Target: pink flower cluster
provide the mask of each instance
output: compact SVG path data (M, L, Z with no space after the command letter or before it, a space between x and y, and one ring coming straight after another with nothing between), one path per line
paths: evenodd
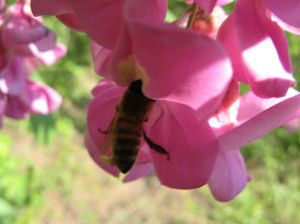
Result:
M247 184L250 179L247 173L242 155L238 149L263 136L275 128L300 116L300 95L293 87L295 83L284 30L299 34L300 24L300 5L298 0L237 0L233 12L227 16L219 6L232 2L228 0L186 0L187 3L193 3L186 11L182 17L172 23L165 23L168 0L31 0L31 6L35 15L54 15L71 28L87 33L91 40L91 48L96 73L104 77L92 91L94 98L88 107L86 145L91 156L98 165L114 176L119 176L121 172L115 167L100 160L105 137L99 130L107 130L116 112L115 107L129 84L135 80L142 80L143 84L142 92L146 97L157 100L148 121L144 123L145 133L157 144L163 147L170 154L170 161L166 160L165 156L149 148L148 144L142 141L135 165L122 180L128 182L146 175L154 169L161 183L171 188L184 189L199 188L207 183L215 198L220 201L232 200ZM252 90L240 96L239 86L240 82L250 86Z
M56 38L55 34L44 26L40 18L34 18L31 13L29 4L24 1L19 2L6 8L5 1L1 1L0 22L0 113L0 128L2 125L2 120L4 116L16 119L22 119L28 116L28 114L48 114L60 106L62 99L60 95L54 90L45 84L33 81L30 77L32 70L38 66L38 62L46 65L50 65L66 54L66 50L65 46L56 44Z

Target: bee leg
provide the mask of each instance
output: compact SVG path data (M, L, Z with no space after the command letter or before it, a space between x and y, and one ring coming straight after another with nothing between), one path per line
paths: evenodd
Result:
M170 160L170 156L169 154L164 148L159 145L154 143L152 140L147 137L145 131L143 131L143 135L146 142L148 143L149 147L157 152L162 154L166 154L168 162Z
M106 130L107 131L103 131L99 128L98 127L97 131L102 134L109 134L110 133L110 129Z
M118 103L115 107L115 109L118 113L119 111L119 105Z

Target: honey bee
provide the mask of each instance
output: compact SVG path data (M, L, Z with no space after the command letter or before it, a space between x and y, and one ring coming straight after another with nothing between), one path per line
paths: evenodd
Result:
M117 167L121 172L125 174L131 169L135 162L137 157L141 141L141 137L143 134L144 139L148 144L150 148L161 154L166 154L168 161L170 158L169 154L165 149L158 145L148 138L143 127L143 123L147 121L153 107L155 100L146 97L142 92L142 80L132 81L131 83L123 95L120 102L116 107L116 113L108 130L106 131L102 131L98 129L99 132L106 135L108 143L104 142L102 147L106 147L105 151L112 146L112 157L105 156L101 156L101 160Z

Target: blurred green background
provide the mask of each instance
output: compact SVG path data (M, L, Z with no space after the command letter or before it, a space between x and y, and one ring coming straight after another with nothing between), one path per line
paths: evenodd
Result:
M283 127L273 131L263 138L243 148L242 152L245 158L248 170L253 179L242 193L231 202L223 203L214 200L207 187L187 191L170 189L160 185L154 174L134 182L125 184L107 174L95 165L89 156L83 144L86 125L85 121L87 106L91 98L90 91L99 78L93 71L93 67L89 49L89 41L85 35L68 29L54 18L46 16L45 21L46 25L58 34L58 41L68 46L68 55L51 67L42 67L32 75L34 79L43 81L58 91L65 98L62 107L56 112L47 116L35 115L26 120L20 121L5 119L3 128L0 134L0 224L54 224L58 223L75 224L106 223L152 223L156 224L175 223L181 224L188 223L256 223L275 223L300 223L300 179L299 175L300 167L300 130L290 133ZM298 37L287 34L289 39L292 59L296 78L300 76L300 42ZM170 20L182 12L184 4L180 1L172 1L171 10L168 15Z

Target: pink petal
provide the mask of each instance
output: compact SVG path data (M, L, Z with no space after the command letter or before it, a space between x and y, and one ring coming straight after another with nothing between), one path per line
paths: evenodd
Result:
M281 20L290 25L296 27L300 28L300 4L299 0L284 0L286 1L278 0L262 0L272 12L278 16Z
M260 138L275 128L295 118L300 116L300 96L298 93L297 95L283 100L283 101L276 104L249 118L239 125L231 130L224 134L219 137L220 145L221 150L233 150L237 148L240 148L254 140ZM251 107L251 110L255 110L256 108Z
M92 39L102 46L109 49L113 49L119 37L121 29L122 23L123 5L124 7L125 0L104 0L100 1L96 0L88 0L84 1L78 0L72 0L73 6L80 21L84 29ZM127 0L126 3L126 10L124 10L126 15L127 16L139 18L146 18L150 20L163 20L165 16L167 8L167 0L146 0L142 1L132 0Z
M5 109L5 116L15 119L23 119L27 117L28 115L28 111L27 106L26 106L21 98L22 97L9 95L7 97L7 101Z
M10 21L9 19L7 23L3 29L2 34L4 41L9 40L7 41L13 42L16 44L24 44L37 41L45 36L49 30L41 23L36 19L24 13L23 5L19 4L15 5L13 9L14 11L11 16Z
M129 173L123 180L124 183L128 182L133 181L141 177L143 177L149 174L153 169L153 164L151 162L147 162L142 164L137 164L131 169Z
M46 15L57 15L62 14L69 13L73 11L72 8L71 0L31 0L31 7L32 11L35 16Z
M56 47L56 34L53 32L49 30L48 30L46 34L38 40L32 43L38 50L42 52L53 49Z
M108 129L113 118L116 110L115 109L116 105L119 103L120 97L123 93L124 89L116 86L111 82L105 82L104 84L99 86L100 89L93 90L98 93L95 98L91 101L88 108L87 119L87 124L88 132L91 138L94 142L100 149L100 145L101 146L105 136L103 134L99 133L98 129L102 130L104 131ZM104 89L106 91L99 92ZM99 82L102 83L103 81Z
M3 118L5 114L5 110L7 101L7 96L5 95L0 92L0 128L2 127L3 123Z
M24 68L24 58L22 57L16 56L12 58L8 61L8 62L4 69L1 71L0 82L0 89L2 93L13 95L19 95L24 89L26 76L27 76L26 72Z
M172 188L187 189L197 188L207 183L209 179L215 163L218 153L218 146L214 134L206 122L200 123L193 110L186 106L175 103L163 102L156 102L155 110L151 116L148 124L146 124L147 127L146 132L149 138L162 147L170 154L170 160L168 161L166 155L158 153L152 149L151 152L156 173L159 179L162 184Z
M234 1L232 0L217 0L216 6L217 5L221 6L224 5L228 4Z
M78 0L71 0L76 14L83 28L92 39L102 46L111 49L113 48L118 38L121 26L121 22L123 6L125 0L84 0L86 1Z
M6 0L0 0L0 10L4 10L6 2Z
M284 30L292 33L298 35L300 35L300 27L295 27L290 25L286 23L276 16L277 15L272 14L272 20L277 22L278 25Z
M91 47L91 51L93 59L94 65L94 71L98 74L102 76L107 78L111 78L110 61L110 57L112 53L111 50L110 50L99 45L94 41L92 39L90 42Z
M33 82L28 81L27 84L24 100L28 108L28 110L32 113L44 114L48 114L55 110L59 108L62 102L62 97L54 90L48 86L41 83Z
M221 46L216 42L205 36L190 30L186 30L179 28L172 24L165 24L133 20L131 19L129 25L131 38L133 46L133 53L135 56L136 62L144 73L139 74L144 82L143 92L150 98L165 100L181 103L191 106L192 108L201 110L203 118L207 116L216 109L225 92L230 82L232 75L231 65ZM121 49L122 55L125 49Z
M85 140L85 145L87 148L90 155L96 164L106 171L107 172L116 177L119 177L120 173L116 168L108 164L104 163L100 160L101 154L100 156L99 146L96 145L93 141L91 137L87 134L86 133Z
M270 18L266 17L266 9L263 5L250 0L241 0L237 2L234 13L238 39L240 44L243 59L247 68L248 77L249 83L255 93L262 97L277 97L284 96L289 87L295 85L295 81L291 75L292 71L288 50L288 46L286 38L283 32L277 24L270 21Z
M80 21L75 13L67 13L63 14L57 15L55 16L63 23L67 26L71 28L76 30L77 31L84 32L84 30L81 25L80 22Z
M294 96L298 95L299 93L298 91L292 88L290 88L286 96L279 98L269 98L267 99L261 98L257 96L251 91L248 92L240 97L240 104L238 110L238 114L237 119L238 123L242 123L252 117L253 117L267 109L285 100Z
M119 92L115 93L118 94L115 96L121 96L121 94L127 89L125 88L117 87L114 82L110 79L103 79L96 85L97 86L93 88L92 92L93 96L97 96L98 94L102 94L107 91L117 91L114 89L120 89ZM110 100L109 95L106 97L108 97L107 100Z
M208 183L211 191L216 200L221 201L227 201L231 200L236 196L243 190L246 185L248 181L248 177L243 158L239 150L230 150L232 151L220 152L210 179Z
M35 45L30 45L30 48L33 53L40 61L42 63L46 65L51 65L54 63L66 54L67 50L65 46L61 44L57 44L56 47L50 50L45 51L41 52L37 49Z
M245 66L242 60L242 58L240 46L236 31L236 27L233 14L231 14L223 23L221 26L217 35L217 40L219 40L222 44L231 60L234 72L234 77L240 81L246 84L248 83L248 79Z
M123 180L123 182L128 182L133 181L141 177L148 175L153 169L153 165L151 159L150 153L149 151L149 147L144 143L142 147L141 145L140 151L138 155L137 161L133 168L130 171L125 177Z
M144 19L150 21L161 21L161 23L165 19L168 7L168 1L166 0L146 0L142 1L138 0L127 0L124 6L124 13L125 17L129 18Z

